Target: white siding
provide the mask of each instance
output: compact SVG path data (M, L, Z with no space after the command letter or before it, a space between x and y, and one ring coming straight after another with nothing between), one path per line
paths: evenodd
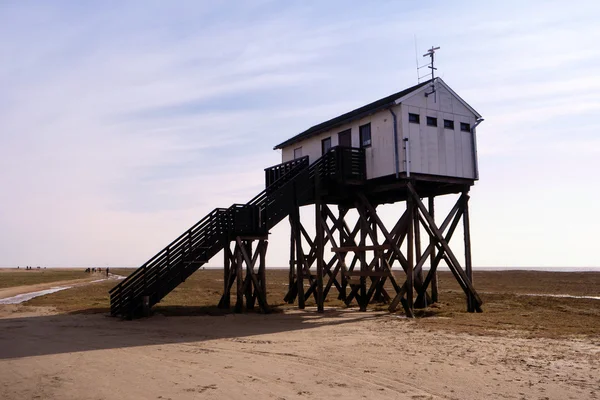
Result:
M437 85L436 98L432 95L425 97L424 92L429 91L429 87L415 93L402 101L402 104L393 108L398 118L398 138L399 168L400 172L406 172L404 138L408 138L411 173L418 173L465 178L475 178L473 158L473 140L470 132L461 132L460 122L468 123L472 128L476 121L476 116L461 101L440 85ZM330 137L332 146L338 146L338 133L351 128L352 146L359 147L359 126L371 122L371 135L372 145L366 149L367 179L395 174L395 168L393 117L387 109L348 124L345 124L305 140L290 145L282 149L282 162L291 161L294 156L294 149L302 146L302 154L308 157L311 164L321 156L321 140ZM408 113L414 113L420 115L420 124L408 123ZM437 127L427 126L427 116L438 118ZM444 119L454 120L454 130L444 128Z
M338 133L351 128L352 147L360 147L359 126L371 123L371 135L372 145L366 148L365 153L368 179L393 174L395 173L394 143L393 130L393 120L392 115L388 110L384 110L348 124L345 124L305 140L293 144L282 149L282 162L286 162L293 159L294 149L302 146L302 152L304 156L309 156L309 162L312 163L321 157L321 141L327 137L331 137L332 147L338 145ZM400 106L394 108L398 118L400 113ZM399 142L401 139L401 133L398 129Z
M437 98L433 95L425 97L423 92L418 92L402 102L403 116L403 132L407 134L409 140L410 158L410 172L465 178L476 178L473 163L473 150L471 133L460 131L460 123L464 122L474 126L476 119L475 115L454 96L442 87L437 85ZM408 113L418 114L420 118L420 124L408 123ZM427 126L426 116L438 118L438 127ZM444 128L444 119L454 120L454 130Z

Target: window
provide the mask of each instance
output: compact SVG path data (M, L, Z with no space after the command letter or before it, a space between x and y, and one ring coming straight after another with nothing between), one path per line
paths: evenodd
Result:
M322 155L323 155L328 152L331 148L331 137L329 137L327 138L322 140Z
M468 132L470 132L470 124L466 123L462 123L461 121L460 125L461 131Z
M427 126L430 126L437 127L437 118L433 117L426 116L427 122Z
M299 147L294 149L294 159L298 159L302 157L302 147Z
M419 124L420 122L420 118L419 114L409 113L409 122L411 123L415 123Z
M344 147L352 147L351 138L351 130L349 129L338 133L338 145Z
M369 123L359 127L360 145L361 148L368 147L372 146L371 145L371 127L370 123Z
M454 122L455 121L451 120L444 119L444 128L449 129L454 129Z

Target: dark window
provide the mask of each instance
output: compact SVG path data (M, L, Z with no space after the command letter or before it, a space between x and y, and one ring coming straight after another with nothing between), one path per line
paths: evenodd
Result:
M331 148L331 138L329 137L327 138L322 140L322 154L324 154L328 152Z
M467 132L470 132L470 124L466 123L462 123L462 122L460 123L461 131Z
M359 127L360 139L360 147L370 147L371 145L371 127L370 122L369 124L363 125Z
M430 126L437 127L437 118L428 116L427 119L427 126Z
M349 129L338 133L338 144L339 146L348 147L352 147L351 138L351 130Z
M299 147L294 149L294 159L298 159L302 157L302 147Z
M409 113L409 122L414 123L420 124L420 118L419 114L417 114Z
M454 129L454 121L450 120L444 119L444 128L449 129Z

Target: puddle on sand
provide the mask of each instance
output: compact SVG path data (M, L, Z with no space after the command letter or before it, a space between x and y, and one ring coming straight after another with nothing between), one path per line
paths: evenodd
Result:
M21 294L11 297L0 299L0 304L19 304L37 297L53 293L71 288L71 286L65 286L63 287L54 287L49 289L27 293Z
M81 286L79 285L72 286L61 286L43 290L20 294L15 296L6 298L0 299L0 304L19 304L37 297L58 292L64 290L69 289L75 286ZM121 280L126 278L120 275L110 274L109 278L104 278L92 281L84 284L90 284L104 281L109 280Z

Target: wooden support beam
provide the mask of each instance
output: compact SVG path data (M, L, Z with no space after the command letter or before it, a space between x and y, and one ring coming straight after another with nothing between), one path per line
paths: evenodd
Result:
M444 250L447 258L452 262L448 265L451 270L455 270L456 274L464 281L467 290L465 290L466 294L472 296L475 302L475 308L476 310L480 308L482 302L463 269L461 267L459 263L451 249L424 206L420 200L412 184L408 183L407 187L411 195L417 206L427 221L431 230Z
M374 251L391 249L391 244L382 244L380 245L374 245L354 246L332 247L331 250L333 253L341 252L345 253L350 252Z
M315 227L316 231L315 246L315 252L317 267L316 290L317 309L319 313L324 313L324 308L323 284L324 264L324 230L323 226L325 222L323 219L323 214L321 206L321 198L317 193L315 196Z
M470 283L473 284L472 264L470 230L469 210L468 203L469 197L467 192L463 192L464 201L463 216L464 249L465 255L465 272ZM467 296L467 312L475 312L476 308L475 299L472 294Z
M415 251L415 258L418 264L422 260L423 264L426 259L421 251L421 242L420 225L418 216L418 212L415 210L413 213L414 235ZM422 309L427 307L427 299L423 296L418 296L414 303L414 308ZM420 267L415 266L414 273L419 281L423 282L423 278L422 263Z
M452 223L445 237L446 241L449 242L462 216L462 209L455 207L448 215L441 226L440 229L443 233L453 217ZM444 253L442 249L433 260L428 274L423 283L423 286L419 292L419 297L424 297L429 284L437 274L437 268L439 263L443 258ZM423 264L428 255L434 254L437 243L434 238L434 240L426 249L422 259ZM459 198L456 205L458 205L463 201ZM421 216L419 215L420 220L425 224ZM422 263L418 263L417 267L422 266Z
M226 309L230 309L230 295L231 279L230 275L231 263L231 251L228 243L225 244L224 251L224 277L223 282L224 286L223 290L223 294L217 308Z
M430 256L430 272L433 269L433 274L431 281L431 298L433 303L438 303L438 279L437 270L432 268L433 266L436 256L434 243L435 241L434 237L429 236L430 240L430 246L432 246L432 250ZM428 198L429 212L433 220L435 221L435 215L434 202L435 196L431 196Z
M442 233L452 221L452 223L447 238L448 242L461 217L461 209L462 199L459 198L443 222L441 229ZM417 302L425 302L429 304L426 291L432 275L436 273L437 265L442 258L442 251L439 258L434 261L427 277L420 288L417 289L418 296L417 298ZM415 270L422 270L422 267L428 255L435 250L435 245L438 241L433 240L426 249L415 267ZM389 308L390 312L394 312L396 308L401 302L402 298L407 290L406 281L402 288L402 291L397 291L397 295L392 301ZM418 218L423 224L430 236L430 239L434 237L427 228L426 223L418 213L416 213Z
M409 273L408 260L404 256L401 251L398 245L388 231L385 226L376 213L374 209L370 204L364 194L359 192L357 195L362 202L371 213L381 231L388 243L392 244L392 249L404 270L407 275ZM417 279L413 279L414 286L418 291L422 286L422 282ZM408 216L408 223L409 227L413 225L411 223L412 219L410 214ZM405 310L409 313L412 313L412 305L411 303L410 310Z
M262 294L266 302L267 296L266 273L266 255L268 247L268 240L263 240L262 243L260 256L259 267L259 271L258 275L259 277Z
M392 275L387 271L352 271L346 273L346 276L353 277L351 276L368 277L388 277Z
M406 295L407 307L411 309L406 311L407 317L413 317L413 313L412 309L414 303L413 299L414 279L414 245L413 241L414 231L414 226L413 222L415 209L412 199L408 198L406 202L407 204L407 211L412 222L409 222L407 238L407 254L408 268L406 272L407 277L406 284Z
M289 219L291 229L290 240L290 258L289 263L288 292L284 300L289 304L293 304L297 291L295 291L295 257L295 236L293 228L292 216L290 214Z
M235 312L242 312L243 304L243 255L242 255L239 243L236 243L235 249L236 263L236 277L237 283Z
M341 267L341 263L336 261L337 257L334 256L326 266L326 272L329 277L329 279L324 289L324 299L326 299L329 291L332 285L335 285L337 289L340 294L342 293L342 288L340 284L337 280L337 276ZM331 268L334 264L336 265L335 269L331 272Z
M366 246L366 239L369 232L369 223L367 215L366 217L366 212L363 208L363 210L360 217L359 217L361 225L360 236L360 246ZM359 303L359 307L360 311L366 311L367 307L366 295L367 291L366 286L366 279L363 275L360 278L360 296ZM364 251L358 253L360 261L360 272L366 272L367 270L366 256Z
M244 246L240 238L238 236L236 239L238 246L241 250L241 252L243 259L246 263L247 274L250 274L250 279L254 285L257 290L257 299L262 310L266 313L270 312L267 302L266 297L264 293L259 284L258 279L253 269L260 251L263 249L258 249L254 256L252 260L250 258L247 252L248 246Z
M301 242L299 207L297 200L297 189L295 181L293 184L293 202L291 214L289 215L294 217L289 220L292 222L292 233L295 237L296 253L296 290L299 310L305 308L303 281L303 262L304 260Z
M251 283L251 277L250 268L255 265L256 260L258 256L258 253L256 253L250 265L252 266L246 265L246 275L244 279L244 294L246 301L246 310L254 310L254 302L253 289ZM248 254L252 255L253 253L252 244L252 240L243 240L240 238L242 241L244 250Z

